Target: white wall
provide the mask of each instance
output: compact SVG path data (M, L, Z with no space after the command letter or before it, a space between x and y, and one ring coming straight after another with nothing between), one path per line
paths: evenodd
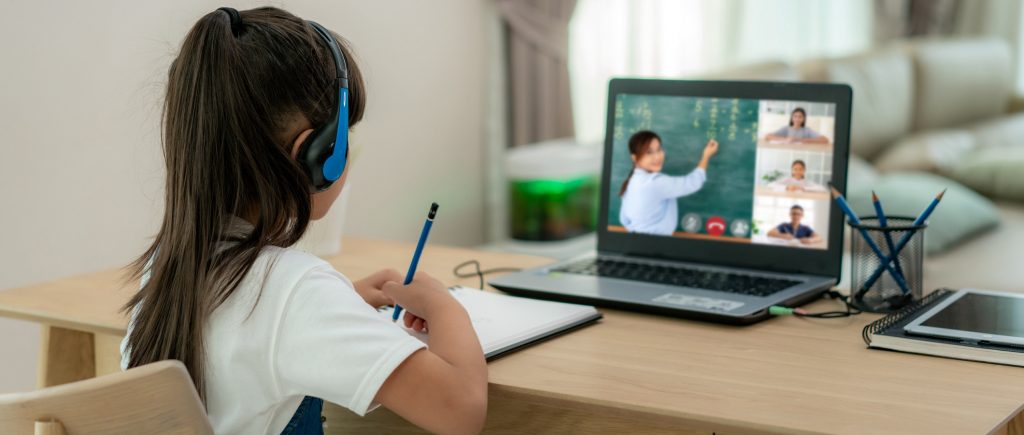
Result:
M0 290L123 265L140 253L155 230L162 208L162 166L158 141L160 100L167 68L188 28L203 14L227 3L240 9L268 3L248 2L25 1L0 0L0 163ZM330 27L352 41L369 86L369 110L351 139L360 150L350 177L352 191L345 228L348 234L403 240L415 239L430 200L442 205L432 242L465 245L480 243L484 239L483 172L484 17L494 9L477 0L299 1L271 3ZM0 319L0 392L34 388L39 328L31 323Z

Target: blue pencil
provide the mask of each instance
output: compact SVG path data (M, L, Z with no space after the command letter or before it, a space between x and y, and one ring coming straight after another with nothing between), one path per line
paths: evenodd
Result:
M859 230L863 238L867 244L878 257L884 268L888 270L896 282L905 293L911 293L902 275L895 271L890 264L891 260L887 258L878 246L870 237L865 229L861 228ZM848 217L851 223L855 225L860 225L861 221L859 219L846 202L838 190L832 187L832 195L841 209Z
M416 248L403 285L409 285L413 280L422 251L426 243L431 228L439 206L437 203L432 203L425 222ZM396 303L393 313L393 321L397 321L403 308Z
M923 224L932 213L943 197L946 190L944 190L938 194L923 212L914 221L913 226L918 226ZM893 255L895 257L908 244L916 231L911 231L904 235L896 245ZM877 268L869 277L865 283L864 288L870 288L883 272L882 268ZM886 262L887 265L893 259L889 258Z
M887 225L887 218L876 192L872 191L872 201L876 212L879 225L883 230L883 235L889 251L889 257L893 259L896 271L906 279L906 277L903 272L899 258L896 254L895 246L890 231L886 231Z

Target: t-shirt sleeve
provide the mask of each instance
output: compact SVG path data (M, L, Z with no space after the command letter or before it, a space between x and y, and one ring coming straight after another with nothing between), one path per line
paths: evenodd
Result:
M412 354L425 347L424 343L413 337L365 303L348 280L327 265L309 271L295 286L282 312L271 353L275 369L277 389L284 395L304 395L313 396L341 405L362 416L371 410L373 399L384 382L396 368Z
M656 174L652 181L652 185L659 196L665 198L676 198L689 195L700 190L706 180L706 171L700 168L696 168L688 174L683 176L671 176L663 174Z
M790 135L790 127L788 126L784 126L770 134L774 136L787 137Z

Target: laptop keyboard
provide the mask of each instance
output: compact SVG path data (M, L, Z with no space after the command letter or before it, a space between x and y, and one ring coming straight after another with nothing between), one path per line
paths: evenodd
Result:
M696 269L682 266L671 266L637 263L605 258L583 260L552 270L557 272L615 278L676 286L680 286L755 296L768 296L800 283L800 281L743 274Z

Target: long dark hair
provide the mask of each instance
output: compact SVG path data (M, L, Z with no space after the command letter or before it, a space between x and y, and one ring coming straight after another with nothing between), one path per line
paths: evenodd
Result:
M791 113L789 125L791 127L795 127L793 119L793 115L798 112L802 113L804 117L803 124L802 122L801 128L805 128L806 126L807 120L807 116L806 111L802 108L800 107L796 107Z
M325 124L338 102L333 59L326 45L305 21L281 9L266 7L241 12L242 24L233 35L228 13L216 10L202 17L187 34L179 54L170 66L162 122L162 142L166 166L165 208L161 226L151 246L129 266L131 280L149 274L148 280L122 309L134 312L132 330L128 338L129 368L165 359L182 360L205 402L203 327L211 313L233 293L265 246L291 246L304 234L311 214L310 181L290 154L294 138L281 138L287 123L302 115L314 126ZM350 126L360 122L365 105L364 82L344 40L336 36L348 62L350 81ZM232 218L246 218L252 225L251 231L229 232Z
M656 139L661 142L660 136L652 131L646 130L642 130L633 134L629 140L628 145L630 153L638 160L646 153L652 141ZM621 186L619 196L623 196L627 189L630 180L636 168L635 163L629 174Z

